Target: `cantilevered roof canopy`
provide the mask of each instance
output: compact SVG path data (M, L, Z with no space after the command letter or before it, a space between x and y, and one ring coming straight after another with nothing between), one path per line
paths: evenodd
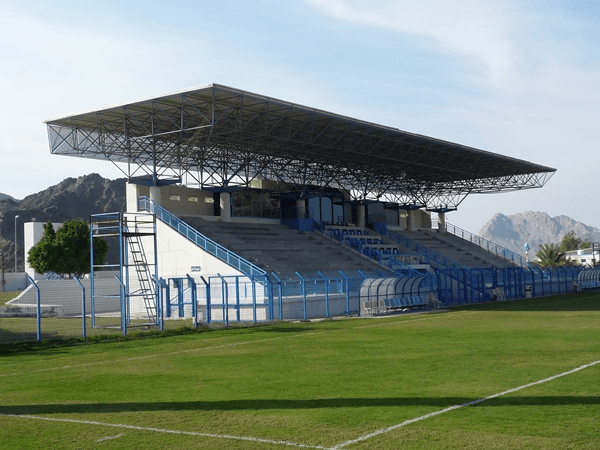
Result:
M346 190L355 200L376 199L405 205L418 204L434 209L453 209L469 194L542 187L556 169L481 150L343 116L215 84L196 89L63 118L47 122L51 153L125 163L120 169L130 178L146 179L157 184L169 179L181 180L186 185L225 190L249 186L257 178L275 180L282 191L302 190L316 186Z

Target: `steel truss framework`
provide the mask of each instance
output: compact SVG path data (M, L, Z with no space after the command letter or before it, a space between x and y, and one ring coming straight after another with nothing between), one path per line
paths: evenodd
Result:
M282 192L301 192L315 186L340 190L356 201L377 200L408 207L416 205L439 211L454 209L469 194L542 187L553 174L555 169L465 146L354 119L220 85L213 84L197 89L47 122L51 153L112 161L130 179L155 184L181 182L185 185L224 191L248 187L257 179L272 180L271 187Z

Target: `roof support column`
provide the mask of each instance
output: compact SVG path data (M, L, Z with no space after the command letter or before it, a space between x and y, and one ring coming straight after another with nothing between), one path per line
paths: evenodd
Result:
M150 186L150 200L154 203L158 205L161 205L161 188L160 186L152 185L154 186Z
M443 233L447 232L446 231L446 222L445 213L443 212L438 212L438 232Z
M417 210L411 209L408 210L407 227L407 231L411 232L415 232L416 231L415 220L415 211Z
M220 192L221 221L226 222L231 222L231 194L228 192Z
M399 229L406 231L407 227L405 223L403 225L403 219L405 219L404 212L405 210L399 208L398 211L398 225Z
M296 211L297 217L298 219L307 217L306 210L306 200L304 199L300 198L296 200Z
M357 227L362 228L364 228L366 224L365 219L365 206L364 204L360 204L358 205L357 206Z

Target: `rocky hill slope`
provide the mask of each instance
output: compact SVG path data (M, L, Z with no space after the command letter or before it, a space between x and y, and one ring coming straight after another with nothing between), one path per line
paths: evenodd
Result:
M11 196L7 194L1 193L0 194L0 201L7 200L11 200L15 202L18 202L18 200Z
M23 271L23 223L35 220L39 222L63 222L67 220L78 219L88 221L91 214L107 212L121 211L125 209L125 201L126 179L111 180L106 179L97 174L91 174L77 178L67 178L60 183L45 190L29 196L18 202L11 198L0 200L0 252L4 253L7 267L10 272L14 266L14 251L15 215L21 216L17 219L17 239L19 247L18 258L18 269Z
M494 215L490 221L480 229L479 235L518 254L524 255L524 244L528 242L530 249L529 255L536 255L540 244L559 243L566 234L573 231L577 237L594 242L600 242L600 229L586 225L566 216L551 217L545 212L526 211L526 212L507 216L500 213Z

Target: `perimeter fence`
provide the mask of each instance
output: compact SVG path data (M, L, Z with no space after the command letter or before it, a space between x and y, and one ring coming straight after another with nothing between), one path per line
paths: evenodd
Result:
M156 284L156 302L152 305L136 303L123 293L123 285L115 278L95 278L95 301L90 300L90 280L71 279L34 281L29 278L27 287L15 298L0 306L0 343L58 338L88 338L101 335L118 335L156 330L164 330L212 324L261 323L282 320L305 320L364 314L364 298L360 297L360 288L367 280L382 279L381 273L363 273L347 274L341 271L337 273L297 273L284 277L275 275L186 277L154 280ZM431 295L445 307L479 302L555 295L593 288L600 289L600 282L585 284L581 282L584 269L575 267L545 268L531 266L500 269L437 269L435 278L426 284L427 296ZM424 296L422 291L403 287L402 296ZM423 285L405 282L402 286Z
M212 324L259 323L280 320L303 320L360 314L359 295L360 284L367 278L381 276L377 273L325 274L319 272L314 274L292 274L288 277L279 277L275 275L186 277L154 280L156 287L156 300L151 306L136 299L135 295L125 295L123 286L116 277L102 278L94 277L94 298L92 300L90 280L69 279L39 280L28 278L27 287L12 299L0 307L0 343L59 338L88 338L101 335L118 335L156 330L164 330Z

